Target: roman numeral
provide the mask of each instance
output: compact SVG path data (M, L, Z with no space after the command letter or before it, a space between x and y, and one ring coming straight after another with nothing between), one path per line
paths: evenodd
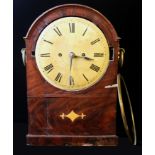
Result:
M99 38L91 42L91 45L93 45L101 40Z
M46 70L48 74L50 72L53 70L53 66L54 65L50 64L45 67L44 68L45 72Z
M100 68L101 67L99 67L96 65L92 64L90 67L90 69L92 69L94 71L98 72Z
M83 74L83 78L84 77L86 81L89 81L87 77Z
M62 34L59 29L58 27L57 27L53 29L57 34L58 36L62 36Z
M50 57L50 53L42 53L44 54L40 54L40 57Z
M75 23L69 23L69 27L70 33L75 33Z
M86 28L82 35L83 37L85 35L88 29L89 28Z
M94 57L103 57L103 54L105 53L94 53Z
M58 73L55 79L55 81L61 82L62 74L60 73Z
M72 76L70 76L69 79L69 83L70 85L74 85L74 80Z
M43 41L49 43L49 44L53 44L53 43L44 39Z

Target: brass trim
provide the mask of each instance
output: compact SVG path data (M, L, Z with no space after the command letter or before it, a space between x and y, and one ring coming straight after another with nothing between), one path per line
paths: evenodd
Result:
M65 117L69 118L71 121L72 122L73 122L78 118L80 117L82 120L86 115L82 113L80 114L82 115L80 115L76 113L72 110L68 115L67 113L67 115L63 113L60 115L59 116L63 119L65 119Z
M124 48L120 48L120 49L118 53L119 66L122 67L123 67L124 62L124 58L125 50Z
M130 142L134 145L138 144L137 143L137 138L136 129L134 117L132 106L128 90L127 91L127 87L123 77L122 78L121 74L119 74L117 75L118 91L118 96L120 108L122 118L124 126L126 133L129 138ZM125 88L125 89L129 104L131 117L132 119L132 128L133 138L131 135L131 131L130 133L126 117L124 106L122 97L121 82L121 80L123 84Z
M22 48L21 50L22 58L24 66L25 66L26 62L26 53L25 48Z
M106 88L114 88L118 87L118 84L111 84L113 85L108 85L104 87Z

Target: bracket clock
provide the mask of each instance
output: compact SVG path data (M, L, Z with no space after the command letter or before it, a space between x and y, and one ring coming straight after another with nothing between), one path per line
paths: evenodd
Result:
M96 10L86 6L75 4L66 4L49 9L36 19L29 29L25 38L24 36L26 48L22 50L23 54L23 59L25 59L27 80L28 124L27 145L54 145L77 146L106 146L117 145L118 141L118 138L116 134L116 114L117 92L117 83L118 65L123 63L122 60L123 55L119 46L119 38L114 28L108 19Z

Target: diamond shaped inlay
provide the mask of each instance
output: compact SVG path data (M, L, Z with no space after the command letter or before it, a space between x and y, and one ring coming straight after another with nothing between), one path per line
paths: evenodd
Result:
M78 118L80 117L82 120L85 116L87 116L82 113L80 114L82 115L80 115L76 113L72 110L69 114L65 115L63 112L60 116L63 120L66 116L68 118L73 122Z

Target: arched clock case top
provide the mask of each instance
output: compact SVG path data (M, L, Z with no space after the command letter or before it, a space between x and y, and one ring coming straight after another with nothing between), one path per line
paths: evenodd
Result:
M119 38L114 28L107 18L97 11L87 6L76 4L64 4L50 9L45 12L35 20L29 29L26 36L24 37L26 46L26 65L27 87L28 109L29 124L27 138L27 144L36 145L83 145L81 146L90 145L117 145L116 126L116 112L117 92L116 88L109 89L105 87L117 83L118 61L119 42ZM106 72L100 81L91 87L82 91L72 92L65 91L52 86L43 78L38 70L35 59L35 53L36 43L41 32L52 22L63 17L80 17L90 21L99 27L105 36L112 54L112 58L109 62L109 65Z
M69 94L72 94L72 92L65 92L62 90L55 88L47 83L41 76L40 73L35 73L38 72L38 71L34 57L36 44L38 38L40 34L44 29L45 27L55 20L60 18L73 16L84 18L92 22L98 26L104 34L108 42L109 48L113 49L113 61L109 61L109 65L107 71L102 79L93 86L92 87L82 91L78 92L73 92L80 95L84 94L90 96L94 94L97 94L93 92L98 90L98 96L103 95L104 95L103 91L109 91L103 88L106 87L104 86L115 83L117 74L118 55L119 47L119 39L115 30L110 22L101 14L97 11L89 7L81 5L73 4L69 4L71 5L62 5L51 9L47 11L37 18L31 26L27 33L26 37L24 37L26 45L26 49L27 71L27 77L31 76L31 78L27 78L28 80L28 85L27 83L28 91L28 95L31 96L40 96L44 95L49 96L56 96L59 94L66 96ZM33 80L33 74L35 75ZM55 91L53 94L53 90Z

